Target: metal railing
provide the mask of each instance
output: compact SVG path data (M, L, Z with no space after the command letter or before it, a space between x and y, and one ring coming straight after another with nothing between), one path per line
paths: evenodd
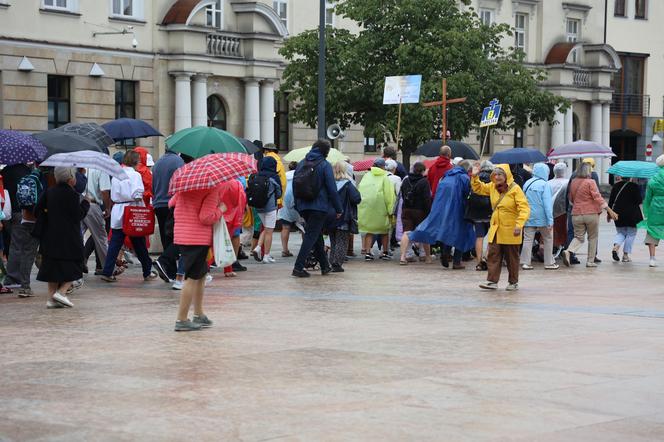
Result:
M241 48L241 39L237 37L223 34L221 33L214 33L210 34L207 34L207 53L214 56L233 57L242 57Z
M613 100L610 107L610 112L615 113L634 115L648 115L650 108L650 95L620 94L613 94Z
M575 70L573 78L573 82L575 86L584 87L590 87L592 83L592 75L590 71L586 70Z

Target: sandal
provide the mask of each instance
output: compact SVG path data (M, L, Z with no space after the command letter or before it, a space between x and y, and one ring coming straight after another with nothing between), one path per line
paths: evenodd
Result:
M286 258L289 257L293 257L294 255L289 251L282 251L282 257Z
M13 290L7 287L6 287L2 286L4 287L0 287L0 294L9 294L13 293Z
M108 283L112 283L117 282L117 278L114 276L109 276L104 275L100 276L100 278L101 280Z
M224 276L227 277L236 277L237 275L237 273L233 272L227 272L229 273L224 273Z
M399 266L406 266L408 265L408 261L404 260L400 260L399 264L401 265Z

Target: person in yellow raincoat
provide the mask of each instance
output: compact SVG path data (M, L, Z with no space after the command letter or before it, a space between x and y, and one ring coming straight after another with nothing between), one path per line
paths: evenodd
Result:
M277 168L276 170L280 180L281 188L285 191L287 184L286 170L285 169L282 161L278 153L278 148L274 143L269 143L264 146L263 157L272 157L277 163ZM277 199L277 204L278 208L283 207L283 202L284 194L281 197Z
M396 198L395 188L389 179L385 170L385 159L377 158L369 173L364 176L358 187L362 199L358 207L358 223L359 231L365 234L363 241L363 251L366 261L372 261L374 257L371 250L375 235L382 235L382 254L379 259L390 260L389 251L389 232L392 226L391 217Z
M497 165L491 177L491 183L484 183L478 178L481 163L477 162L472 169L471 187L474 192L480 195L489 196L493 209L488 236L488 255L487 259L488 271L487 282L480 284L480 288L493 290L497 289L500 277L503 258L506 262L509 276L506 291L518 290L520 246L522 242L522 229L530 214L530 209L526 198L522 190L514 181L509 165L503 164Z

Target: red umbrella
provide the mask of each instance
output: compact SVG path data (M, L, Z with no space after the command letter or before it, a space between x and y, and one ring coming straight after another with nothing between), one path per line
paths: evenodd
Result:
M169 193L184 192L198 190L205 190L217 187L221 183L256 172L256 162L253 158L237 157L236 155L243 155L250 157L249 155L232 153L223 153L221 154L210 154L193 161L177 170L174 174L170 182Z
M357 172L370 170L376 158L370 158L368 159L360 160L352 163L353 169L353 170Z

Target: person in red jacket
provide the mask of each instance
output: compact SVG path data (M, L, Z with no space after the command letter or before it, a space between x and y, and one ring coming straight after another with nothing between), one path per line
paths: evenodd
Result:
M452 152L450 147L446 145L443 145L440 150L440 154L432 166L428 169L427 179L431 188L432 200L435 196L439 181L445 176L447 172L453 168L453 165L451 161Z

